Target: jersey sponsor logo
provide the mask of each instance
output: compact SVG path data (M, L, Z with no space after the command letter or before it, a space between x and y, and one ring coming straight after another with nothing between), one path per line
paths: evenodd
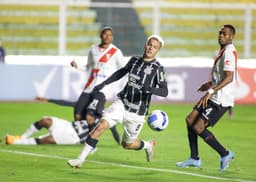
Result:
M141 89L141 85L137 84L137 81L140 80L140 77L137 75L130 73L129 76L129 80L128 85L138 89Z
M231 65L231 61L229 60L225 60L224 64L227 66Z
M135 88L140 89L142 88L142 86L137 84L133 82L129 82L128 85Z

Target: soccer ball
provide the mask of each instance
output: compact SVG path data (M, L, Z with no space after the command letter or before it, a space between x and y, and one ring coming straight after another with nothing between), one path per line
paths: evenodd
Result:
M168 120L168 116L164 111L158 110L153 110L155 111L151 112L149 116L147 121L149 126L152 130L159 131L161 131L165 129L166 128L167 128L169 122Z

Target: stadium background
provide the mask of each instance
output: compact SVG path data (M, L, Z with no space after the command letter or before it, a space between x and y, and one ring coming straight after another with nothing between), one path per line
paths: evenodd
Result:
M160 54L160 62L167 67L169 87L170 93L166 101L189 102L194 102L201 96L193 91L205 80L213 61L213 57L218 48L217 41L217 34L221 25L228 23L232 24L238 29L234 42L239 54L238 66L239 70L237 89L237 102L242 103L256 103L256 75L255 71L256 65L255 59L256 55L256 7L253 0L231 0L223 2L218 0L210 1L191 1L185 0L181 1L165 0L158 1L104 0L82 0L42 1L38 0L32 1L0 0L0 39L7 53L6 65L0 65L1 75L0 79L5 87L0 90L0 100L31 100L36 96L76 100L82 90L87 74L76 72L68 66L71 60L75 59L82 64L86 63L86 56L91 45L99 42L98 34L101 27L108 25L113 27L115 33L114 42L123 52L127 59L132 55L140 55L143 50L143 45L147 36L151 34L159 34L165 39L165 44ZM113 99L116 92L111 92L109 98ZM160 97L155 99L159 101Z
M0 0L0 39L7 53L6 64L0 64L0 177L0 181L62 181L101 181L118 182L122 181L159 182L179 181L186 182L195 181L199 182L212 181L256 181L256 163L254 142L256 138L255 134L256 82L256 0L198 0L194 1L186 0L141 0L93 0L89 1L85 0ZM81 170L70 169L66 164L66 160L77 156L83 146L8 146L4 144L4 134L21 134L34 121L45 115L51 115L72 120L72 108L58 106L48 103L32 102L35 96L42 96L55 98L75 100L81 91L87 75L72 69L69 65L70 61L75 58L79 63L84 64L88 50L91 45L99 42L98 33L100 28L106 25L113 26L115 33L114 43L121 48L127 59L132 55L141 54L146 37L153 33L160 34L166 42L159 59L166 67L168 74L168 86L171 94L164 101L155 98L150 110L161 109L169 113L170 125L165 131L157 133L144 126L141 138L154 138L157 142L154 161L146 164L144 152L134 152L123 150L113 141L111 133L107 132L99 144L98 152L89 158ZM187 141L187 133L184 119L187 113L191 111L194 103L201 95L196 93L196 89L203 81L207 80L215 52L219 47L217 43L217 34L221 24L232 23L237 29L237 35L234 41L239 53L238 67L239 71L237 89L237 102L232 119L225 115L222 119L220 124L213 128L215 134L226 146L235 152L236 156L229 169L223 173L218 172L219 158L203 141L199 141L201 156L203 160L203 169L177 169L174 164L188 155ZM37 135L45 134L44 130ZM121 125L117 128L121 132Z

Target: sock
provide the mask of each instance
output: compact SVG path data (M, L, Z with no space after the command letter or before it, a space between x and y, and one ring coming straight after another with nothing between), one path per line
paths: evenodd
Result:
M88 144L85 144L83 149L78 158L83 162L84 162L87 157L90 153L92 151L93 147Z
M22 139L27 138L34 134L35 133L36 133L43 127L39 127L39 126L38 122L36 122L30 126L25 132L25 134L24 132L21 136Z
M118 132L115 126L114 126L111 128L110 129L115 140L119 145L121 141L120 142L120 137Z
M210 146L216 151L218 152L221 157L223 157L227 155L228 153L228 151L219 143L215 137L209 130L205 129L199 136L203 138L206 143Z
M142 146L142 149L146 149L150 147L151 143L149 141L141 141L142 143L144 143L144 146ZM143 145L143 144L142 145Z
M78 158L83 162L85 161L85 160L92 150L92 149L96 147L98 140L91 138L91 136L89 135L86 140L86 143L83 149Z
M35 139L33 138L25 138L18 140L14 140L13 144L28 145L37 145L37 143Z
M198 147L198 136L193 129L191 129L188 125L187 127L188 133L188 137L190 149L191 155L190 153L190 157L196 160L199 160Z
M92 131L95 127L97 124L95 123L91 124L88 125L89 131Z

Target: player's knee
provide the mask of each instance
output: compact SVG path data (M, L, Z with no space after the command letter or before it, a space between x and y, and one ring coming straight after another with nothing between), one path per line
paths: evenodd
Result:
M199 135L205 130L207 123L206 124L203 120L199 120L193 127L194 131Z
M187 116L185 120L186 120L187 126L191 126L193 122L192 118L189 116Z
M41 126L46 128L50 128L52 124L52 119L47 117L46 118L42 118L39 122Z
M99 122L101 123L96 127L95 132L95 133L99 133L100 134L104 132L108 127L108 123L104 121L103 122Z

